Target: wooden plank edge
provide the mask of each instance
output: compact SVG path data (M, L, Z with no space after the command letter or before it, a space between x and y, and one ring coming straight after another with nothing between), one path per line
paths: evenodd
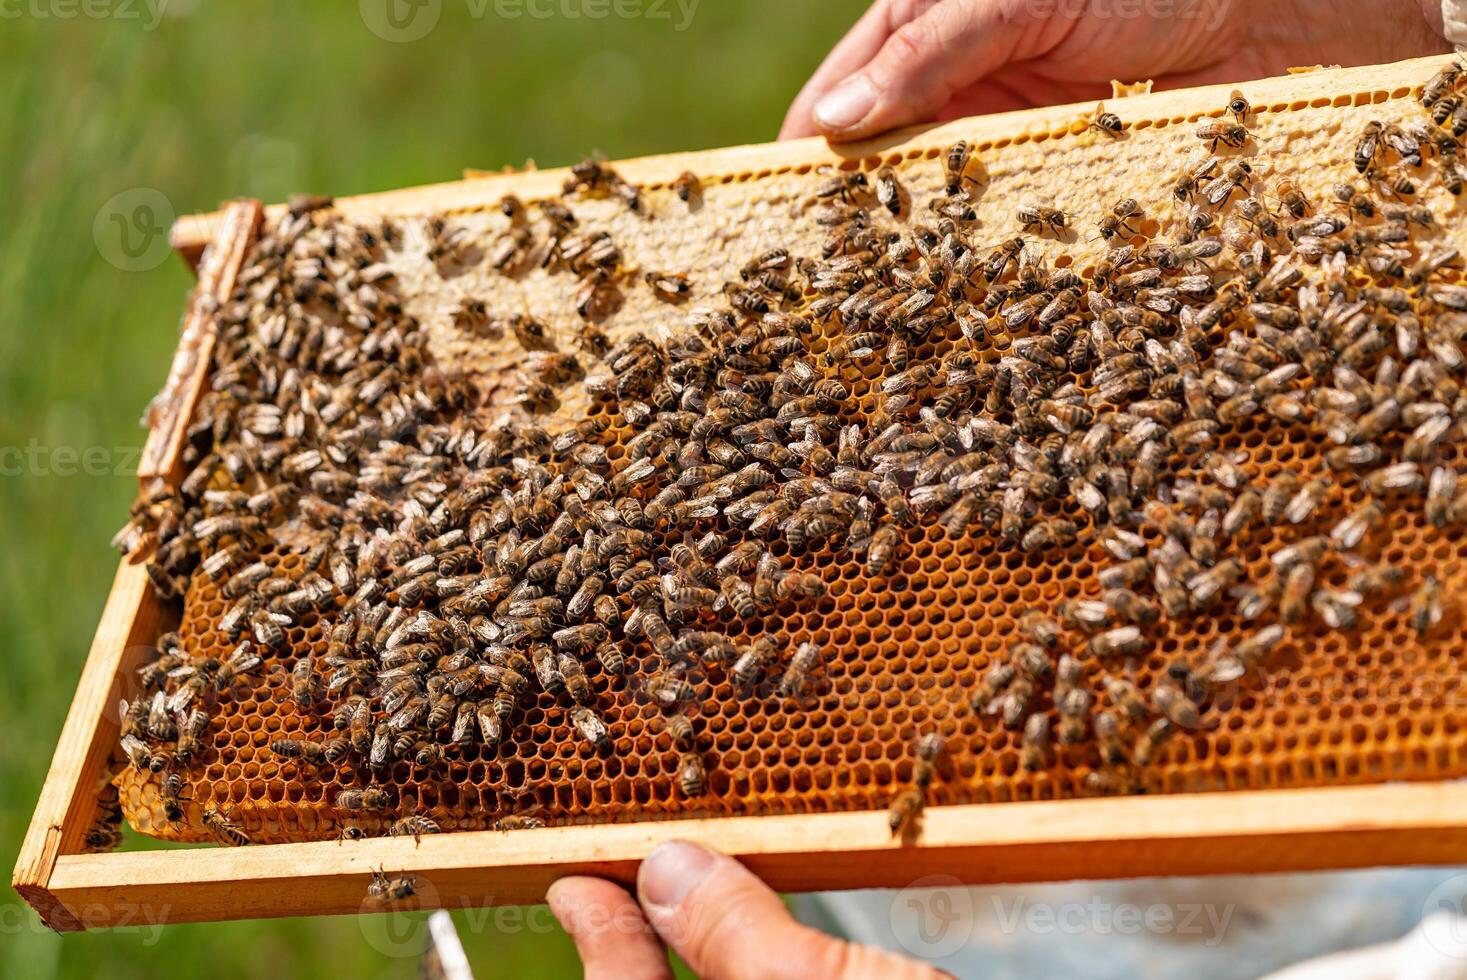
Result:
M1416 864L1449 864L1467 861L1467 782L1445 782L934 807L926 815L914 846L890 839L883 812L865 812L721 818L560 827L507 833L473 832L394 839L62 856L49 882L49 890L78 928L379 911L364 903L370 873L377 868L418 878L418 895L402 908L459 908L542 902L549 883L567 874L594 874L631 884L640 861L657 845L671 839L697 840L733 855L781 891L907 886L938 873L972 884L1110 878L1163 874L1216 874Z
M215 339L211 306L231 295L241 266L262 222L263 208L258 200L243 200L230 203L212 227L214 234L198 268L199 278L184 318L179 341L164 387L156 403L156 415L142 454L138 474L141 484L158 477L174 477L190 421L205 384Z
M642 185L668 185L687 169L709 181L782 168L849 164L869 157L932 149L962 138L977 143L1011 141L1017 136L1066 131L1072 138L1095 138L1084 132L1082 118L1094 111L1095 101L1029 109L902 129L862 142L834 145L819 137L781 142L657 155L614 162L626 179ZM1302 104L1327 104L1343 96L1372 96L1372 101L1407 97L1454 55L1441 55L1382 65L1337 69L1126 97L1121 113L1130 125L1141 120L1221 117L1231 89L1241 87L1260 113L1283 104L1284 111ZM509 191L529 199L556 195L569 169L558 168L508 173L469 170L472 175L457 181L337 198L336 207L345 217L358 219L443 213L492 207ZM201 251L221 217L217 212L181 216L171 229L171 244L186 258ZM266 208L267 218L277 217L286 206L280 203Z
M59 855L78 845L95 812L94 786L116 739L119 722L113 705L121 667L129 652L150 644L161 627L161 607L150 599L150 584L144 566L121 560L96 631L46 777L13 871L12 885L52 928L76 927L64 907L49 891L48 883Z

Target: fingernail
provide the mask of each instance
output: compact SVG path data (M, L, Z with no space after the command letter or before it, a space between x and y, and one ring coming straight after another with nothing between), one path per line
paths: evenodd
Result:
M873 84L863 75L856 75L848 78L818 101L814 110L817 120L826 128L832 130L845 130L857 124L869 114L875 105L877 94Z
M711 871L715 861L714 855L702 847L682 841L672 841L658 846L643 863L640 874L641 889L644 899L650 904L669 908L677 906Z

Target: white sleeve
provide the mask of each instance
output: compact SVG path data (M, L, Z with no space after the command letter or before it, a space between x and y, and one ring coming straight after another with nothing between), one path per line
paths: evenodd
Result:
M1443 22L1443 34L1448 42L1459 50L1467 49L1467 0L1441 0L1441 10Z
M1461 980L1467 976L1467 918L1442 911L1428 916L1412 931L1400 939L1308 960L1270 974L1262 980Z

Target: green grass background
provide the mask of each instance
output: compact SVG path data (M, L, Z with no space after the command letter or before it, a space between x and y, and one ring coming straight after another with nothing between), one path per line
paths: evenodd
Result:
M69 476L53 449L101 447L119 464L143 441L135 421L166 372L190 275L175 257L146 271L123 271L107 261L92 234L95 217L118 192L155 188L182 214L239 194L278 200L295 191L358 193L455 178L463 167L568 163L594 148L612 157L772 140L790 98L865 4L856 0L701 0L686 31L673 20L501 17L494 1L444 0L437 28L416 43L387 43L369 32L354 1L170 2L154 30L146 7L128 0L89 0L90 18L76 0L0 0L0 448L38 446L37 465L0 475L0 864L13 866L116 563L107 539L123 521L136 482L128 472ZM8 889L0 898L0 977L407 977L416 961L377 952L389 935L380 917L302 919L56 936ZM457 917L479 977L556 977L578 973L570 942L561 932L461 912ZM568 0L572 10L595 9L596 0Z

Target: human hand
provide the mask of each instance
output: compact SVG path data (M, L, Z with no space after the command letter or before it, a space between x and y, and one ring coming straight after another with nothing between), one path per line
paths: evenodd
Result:
M697 845L677 840L657 847L641 865L638 875L638 901L613 882L591 877L567 877L554 882L546 895L550 908L574 941L583 962L586 980L672 978L664 943L676 951L697 975L708 980L803 978L819 977L831 980L930 980L947 975L932 967L876 949L842 941L796 922L775 893L735 860Z
M1158 89L1243 80L1283 73L1289 66L1311 64L1372 65L1451 50L1443 36L1439 0L988 0L878 0L835 47L792 104L780 133L782 139L820 134L835 140L854 140L907 124L1107 97L1110 80L1154 79Z

